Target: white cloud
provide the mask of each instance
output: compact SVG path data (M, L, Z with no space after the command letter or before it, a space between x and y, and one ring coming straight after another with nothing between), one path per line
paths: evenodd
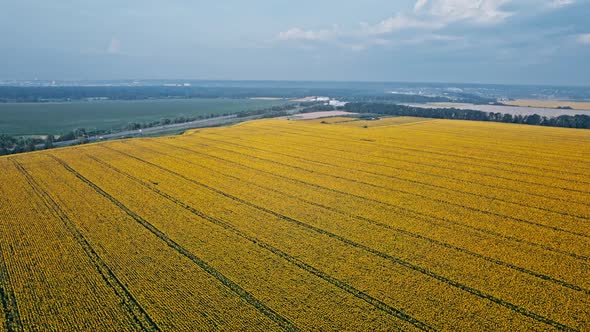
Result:
M576 41L581 44L590 45L590 33L586 33L584 34L580 34L576 37Z
M107 52L110 54L119 54L121 51L121 44L120 40L116 38L112 38L107 49Z
M547 6L550 8L556 9L572 5L575 3L575 0L552 0Z
M398 15L388 18L382 21L377 24L372 26L367 24L362 24L363 31L368 34L386 34L408 29L437 29L443 27L443 24L440 22L417 19L415 18L398 14Z
M414 6L414 10L417 11L419 11L427 5L428 1L429 0L417 0Z
M448 23L462 20L482 24L491 24L500 23L515 13L502 10L503 6L512 0L433 0L428 4L422 4L423 1L417 0L416 5L421 4L420 8L422 12L425 10L432 16L444 22Z
M515 13L502 10L503 5L510 2L510 0L417 0L414 6L415 14L410 16L399 14L386 19L374 25L363 24L363 31L369 34L386 34L408 29L421 30L438 30L458 21L466 21L478 24L496 24L501 22ZM574 1L572 0L559 0L562 1Z
M337 34L337 28L320 30L316 31L312 30L305 30L295 27L283 32L280 32L278 38L285 41L289 40L312 41L323 41L328 40L334 38Z
M410 44L421 44L429 42L447 42L463 40L463 38L461 37L449 35L433 34L427 34L423 35L420 35L410 39L406 40L405 43Z
M415 32L426 33L424 38L411 37L422 42L433 41L444 41L444 38L437 38L432 36L443 36L432 33L451 25L462 22L483 25L498 24L514 14L503 9L504 5L514 0L416 0L412 13L398 13L375 24L361 23L360 29L346 32L339 31L336 26L331 29L315 30L306 30L296 27L279 33L278 39L285 41L343 41L347 44L357 45L354 49L363 49L371 45L387 45L385 37L405 31L411 34ZM447 38L446 41L456 40L453 38ZM565 2L574 0L558 0Z

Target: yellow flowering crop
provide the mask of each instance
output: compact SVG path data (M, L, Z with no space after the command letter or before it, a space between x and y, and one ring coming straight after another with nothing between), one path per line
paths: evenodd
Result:
M265 120L248 122L230 127L193 130L181 136L115 141L0 158L0 287L3 330L415 330L570 330L590 330L590 131L494 123L405 118L362 120L341 117L303 121Z

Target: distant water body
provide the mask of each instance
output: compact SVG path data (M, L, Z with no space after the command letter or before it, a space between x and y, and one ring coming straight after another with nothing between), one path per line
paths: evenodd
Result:
M488 105L479 105L463 103L429 103L427 104L405 104L408 106L426 108L453 108L469 110L474 110L486 112L505 113L515 115L530 115L537 114L541 116L552 117L556 117L562 115L574 115L579 114L590 115L590 110L578 110L562 109L548 108L528 107L510 106Z

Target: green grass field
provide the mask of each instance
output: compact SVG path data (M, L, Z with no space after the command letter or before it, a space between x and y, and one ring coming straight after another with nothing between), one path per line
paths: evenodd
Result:
M167 100L112 101L81 101L57 103L0 103L0 133L11 135L29 135L62 134L77 128L109 130L110 129L117 130L121 129L131 122L148 122L160 120L164 118L174 118L182 116L193 117L200 115L234 113L241 111L265 108L286 103L288 101L280 100L221 99L169 99Z

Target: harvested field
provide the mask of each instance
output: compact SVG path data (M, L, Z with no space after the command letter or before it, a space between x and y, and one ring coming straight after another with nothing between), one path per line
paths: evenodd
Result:
M537 114L541 116L552 117L556 117L564 115L574 116L578 114L586 115L590 114L587 110L569 109L562 109L543 107L526 107L516 106L494 105L481 105L462 103L450 103L442 102L440 103L414 104L406 104L409 106L424 108L454 108L468 110L475 110L484 112L488 112L517 115L530 115Z
M329 124L343 126L347 126L363 128L368 128L390 126L405 125L421 123L422 122L433 121L434 119L414 117L407 117L389 117L369 119L354 118L344 117L322 118L311 120L307 120L313 123Z
M284 117L282 118L284 119L297 120L306 120L322 118L331 117L341 116L345 116L350 115L355 113L348 112L342 111L323 111L321 112L302 113Z
M559 100L549 100L527 99L518 99L520 100L515 100L503 102L504 104L509 105L527 107L555 108L562 107L571 107L572 109L583 110L590 110L590 102L563 101Z

